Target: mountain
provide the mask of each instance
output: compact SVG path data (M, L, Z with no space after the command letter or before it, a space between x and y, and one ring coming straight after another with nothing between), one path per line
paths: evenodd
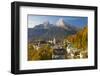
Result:
M63 28L64 29L68 29L68 28L65 23L63 19L61 18L56 22L56 26L59 27Z
M67 30L72 31L72 30L75 31L79 30L81 28L68 24L70 23L65 22L63 18L61 18L56 22L56 26Z
M65 21L61 18L54 24L50 24L49 21L46 21L42 24L37 25L33 28L28 28L28 37L29 41L34 40L42 40L40 39L45 40L53 39L55 37L57 39L62 39L67 36L73 34L74 34L78 31L77 27L67 24L69 23L63 22Z
M48 22L50 21L46 21L42 24L37 25L33 28L36 29L48 29L53 25Z

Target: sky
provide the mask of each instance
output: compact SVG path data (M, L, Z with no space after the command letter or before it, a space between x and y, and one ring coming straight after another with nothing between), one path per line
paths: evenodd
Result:
M88 23L88 17L84 17L70 16L58 16L44 15L30 15L26 16L28 17L28 28L32 28L36 26L37 25L42 24L47 21L49 21L50 24L56 24L56 23L61 17L64 21L65 22L66 22L71 25L73 26L82 27L86 26Z

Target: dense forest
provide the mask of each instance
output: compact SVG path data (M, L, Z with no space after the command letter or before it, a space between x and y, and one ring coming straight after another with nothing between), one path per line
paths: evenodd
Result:
M70 41L73 45L73 47L75 47L81 49L87 49L88 43L87 44L88 40L88 29L86 25L84 28L75 34L67 37L66 39Z

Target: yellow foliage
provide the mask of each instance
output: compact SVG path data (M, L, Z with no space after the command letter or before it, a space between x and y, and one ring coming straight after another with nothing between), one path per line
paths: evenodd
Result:
M87 48L88 36L88 29L86 25L85 27L74 35L68 36L67 39L68 40L77 48L81 48L86 49Z
M50 46L51 45L45 44L46 45L42 45L42 47L40 47L37 51L35 47L34 49L32 46L34 44L29 44L28 49L28 60L47 60L52 59L52 50Z

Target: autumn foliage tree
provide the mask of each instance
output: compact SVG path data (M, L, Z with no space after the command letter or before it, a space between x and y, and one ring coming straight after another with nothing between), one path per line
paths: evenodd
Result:
M39 52L40 60L47 60L52 59L52 50L49 45L45 44L44 46L39 49Z
M88 36L88 29L86 25L85 27L74 35L68 36L67 39L68 40L73 44L73 46L80 49L81 48L86 49L87 48Z
M52 49L49 44L48 44L41 45L43 46L38 49L38 50L32 46L34 45L30 43L29 45L28 43L28 58L29 62L31 60L47 60L52 59Z

